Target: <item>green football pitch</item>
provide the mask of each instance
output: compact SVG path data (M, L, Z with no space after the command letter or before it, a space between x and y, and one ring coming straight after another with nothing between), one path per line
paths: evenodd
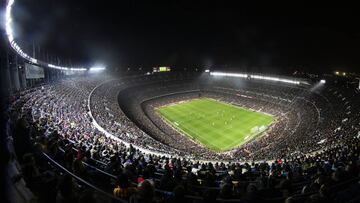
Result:
M243 144L256 137L266 130L269 125L273 122L273 116L254 111L208 98L203 98L199 99L189 100L172 104L158 108L157 111L166 122L189 137L211 149L220 152L226 151Z

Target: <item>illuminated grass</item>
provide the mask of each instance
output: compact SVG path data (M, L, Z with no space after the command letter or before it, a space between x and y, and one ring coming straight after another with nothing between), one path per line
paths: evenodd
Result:
M216 151L221 152L229 150L241 145L254 138L266 130L269 125L273 122L273 116L266 114L239 107L207 98L202 98L181 102L158 108L157 111L164 119L168 123L179 131L188 136L192 139Z

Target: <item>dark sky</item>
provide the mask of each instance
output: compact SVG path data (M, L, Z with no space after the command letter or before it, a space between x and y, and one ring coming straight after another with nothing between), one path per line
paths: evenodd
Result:
M318 71L329 71L337 69L347 71L356 71L360 64L360 40L359 23L360 15L356 6L344 5L307 5L299 4L285 5L281 4L225 3L230 1L218 1L214 3L186 1L137 1L133 0L117 1L110 0L94 1L66 0L16 0L14 13L19 42L30 51L31 47L29 42L33 41L50 54L61 56L62 61L69 59L75 64L89 65L99 63L119 67L148 67L160 65L168 65L178 68L203 66L238 68L239 70L276 72L284 72L299 69Z

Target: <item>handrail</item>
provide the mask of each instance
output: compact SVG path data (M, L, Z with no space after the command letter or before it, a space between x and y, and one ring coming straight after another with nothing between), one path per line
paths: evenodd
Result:
M46 153L42 152L43 156L44 156L55 165L59 168L64 171L68 174L72 176L74 178L83 183L89 187L112 199L119 201L123 203L127 203L127 201L123 200L112 195L95 186L91 184L85 180L77 176L62 166L54 160L48 155Z
M105 166L108 164L104 162L93 158L89 158L92 160L96 162ZM79 150L74 147L71 148L76 152L79 152L77 151Z
M116 176L107 172L104 171L98 168L87 163L83 161L81 162L88 167L89 167L96 170L97 171L98 171L115 179L116 179ZM66 151L60 147L58 149L62 152L64 153ZM96 159L92 159L91 157L91 160L97 161ZM73 148L76 152L77 150ZM98 161L101 163L103 162Z
M112 178L116 179L117 177L114 175L104 171L83 161L81 162L88 167L89 167L106 175ZM202 186L197 186L196 185L192 186L192 187L203 190L208 189L215 190L219 190L222 188L218 187L214 187ZM241 183L256 183L259 181L241 181ZM160 190L156 189L159 192L170 192L168 191ZM156 172L154 173L157 175L163 175L162 173ZM63 149L59 147L59 150L63 152L65 151ZM159 179L155 179L153 180L160 181L160 179ZM216 181L215 182L219 183L222 181ZM132 184L137 185L136 183L132 183ZM94 160L93 158L92 160Z
M98 167L95 167L85 162L81 162L88 167L89 167L106 175L110 176L112 178L116 179L117 177L109 173L97 168Z

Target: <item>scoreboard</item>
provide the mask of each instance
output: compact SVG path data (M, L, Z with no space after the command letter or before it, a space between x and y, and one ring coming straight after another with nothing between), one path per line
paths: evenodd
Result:
M153 72L167 72L171 71L171 68L166 66L162 67L153 67Z

